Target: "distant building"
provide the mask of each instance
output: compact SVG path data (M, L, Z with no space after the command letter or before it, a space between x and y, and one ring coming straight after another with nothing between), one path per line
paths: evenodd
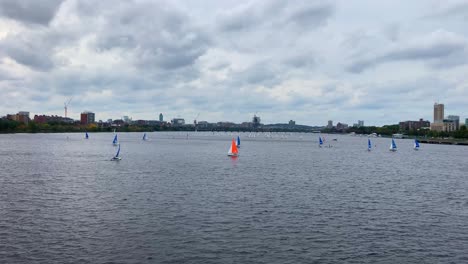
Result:
M80 122L83 126L84 125L95 123L95 113L87 111L81 113Z
M457 130L457 124L456 120L446 119L444 119L443 122L443 131L446 132L452 132Z
M118 120L113 120L112 123L111 127L112 126L116 127L115 126L119 127L124 125L126 123L121 119L116 119Z
M216 126L221 127L229 128L236 127L236 124L232 122L218 122L217 121Z
M40 124L47 123L53 123L51 122L60 123L70 123L68 124L74 123L74 120L70 118L66 117L63 117L55 115L50 116L44 115L35 115L33 120L34 120L35 123L42 123Z
M455 126L456 128L454 129L459 130L460 126L460 117L456 115L449 115L447 118L447 119L452 121L455 122Z
M362 120L358 120L358 127L364 127L364 121Z
M182 118L173 118L171 121L172 125L175 126L181 126L185 125L185 120Z
M288 124L291 126L293 126L297 123L293 120L290 120Z
M252 124L254 128L256 128L260 126L261 124L261 118L258 116L254 115L254 117L252 119Z
M422 118L418 120L420 121L407 121L399 122L399 127L400 131L406 131L417 130L422 128L426 128L430 127L430 122L428 121L424 121Z
M329 120L327 125L327 129L328 127L329 129L333 128L333 121L331 120Z
M468 118L466 118L465 121L465 125L468 129Z
M128 123L126 124L132 123L132 118L128 116L123 116L122 120L126 123Z
M432 123L442 123L444 118L444 104L440 104L436 103L434 105L434 122Z
M29 112L23 111L21 111L16 114L9 114L5 117L10 120L15 121L26 124L26 125L28 124L30 120L29 116Z
M159 121L162 122L163 122L163 115L161 112L159 115Z
M444 126L444 104L440 104L436 103L434 104L433 115L434 120L433 123L431 125L430 129L434 131L439 131L439 132L448 130Z
M336 129L339 130L344 130L348 128L348 124L338 122L336 126Z

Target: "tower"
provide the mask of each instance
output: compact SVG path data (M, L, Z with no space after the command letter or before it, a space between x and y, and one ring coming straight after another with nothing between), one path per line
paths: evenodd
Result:
M443 123L444 115L444 104L440 104L436 103L434 105L434 123Z

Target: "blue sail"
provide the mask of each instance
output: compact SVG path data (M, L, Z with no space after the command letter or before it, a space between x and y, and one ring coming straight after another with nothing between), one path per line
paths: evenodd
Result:
M392 139L392 149L396 149L397 147L395 142L393 138Z
M85 138L88 139L89 137L87 132L85 132Z
M372 140L368 139L368 150L371 150L372 146L371 141Z
M321 137L319 137L319 145L323 145L323 141Z
M148 139L146 137L146 133L144 133L143 137L143 141L144 140Z
M238 135L236 144L239 148L240 144L240 138Z
M117 144L117 133L114 137L113 142L111 143L116 144Z
M415 146L413 147L418 148L420 147L419 142L416 138L414 144Z

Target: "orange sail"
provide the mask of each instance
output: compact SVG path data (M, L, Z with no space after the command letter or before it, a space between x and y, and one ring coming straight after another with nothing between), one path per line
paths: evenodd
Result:
M234 154L238 154L238 149L234 139L232 141L232 153Z
M236 145L235 141L233 138L231 146L228 153L228 156L238 156L238 149Z

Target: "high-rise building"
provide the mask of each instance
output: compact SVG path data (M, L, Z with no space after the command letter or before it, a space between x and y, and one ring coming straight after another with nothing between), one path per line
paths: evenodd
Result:
M254 117L252 119L252 124L254 128L256 128L260 126L261 124L261 118L258 116L254 115Z
M468 129L468 118L466 118L465 121L465 125Z
M331 120L329 120L327 126L327 128L333 128L333 121Z
M159 121L162 122L163 122L163 115L161 112L159 115Z
M434 122L432 123L443 123L444 115L444 104L440 104L436 103L434 105Z
M82 125L85 125L95 123L95 113L87 111L86 111L82 113L81 112L81 116L80 121Z
M358 120L358 127L363 127L364 125L364 121L362 120Z

